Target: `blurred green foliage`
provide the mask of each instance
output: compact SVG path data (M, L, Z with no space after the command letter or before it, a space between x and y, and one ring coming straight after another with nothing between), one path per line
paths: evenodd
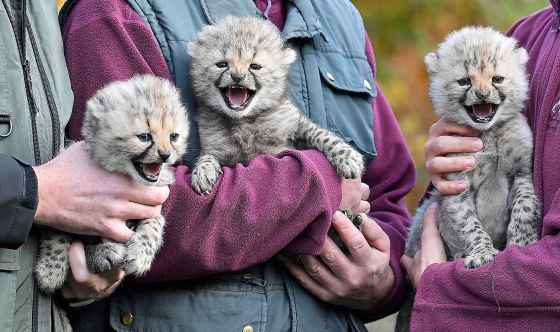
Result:
M354 0L355 4L361 12L374 47L377 64L377 78L395 113L406 138L418 168L418 178L417 185L407 199L410 208L414 208L428 183L424 162L423 147L426 141L429 127L435 120L427 96L427 79L423 62L424 55L435 48L450 31L468 25L476 25L493 26L504 32L518 19L548 5L548 0L394 0L390 1L370 0Z

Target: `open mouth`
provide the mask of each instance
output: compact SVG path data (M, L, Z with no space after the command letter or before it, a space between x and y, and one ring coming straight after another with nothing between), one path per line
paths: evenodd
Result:
M147 181L150 182L156 182L158 181L160 172L162 167L162 163L145 163L133 161L133 164L138 173Z
M496 113L499 106L498 104L488 103L481 103L479 104L474 104L470 106L464 105L465 109L466 109L468 114L474 122L481 123L487 123L491 121Z
M246 108L252 99L255 93L256 92L245 87L238 85L232 85L227 87L220 89L224 99L229 108L236 111L240 111Z

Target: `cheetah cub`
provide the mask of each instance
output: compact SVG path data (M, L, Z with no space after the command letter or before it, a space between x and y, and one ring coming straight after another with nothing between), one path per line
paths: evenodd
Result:
M538 240L540 225L540 204L534 192L532 180L532 133L522 113L528 90L527 75L525 69L529 54L516 41L490 28L466 27L449 35L436 52L429 53L425 58L430 80L429 93L435 113L448 122L477 129L484 144L483 152L456 155L470 155L476 159L475 168L466 172L446 175L449 180L465 179L470 186L461 194L445 196L436 192L420 206L416 214L405 250L406 255L413 257L419 248L424 214L431 202L439 202L437 221L450 260L464 258L464 267L477 268L494 260L497 251L511 244L524 246ZM401 311L397 331L407 331L413 298L409 297L409 301Z
M296 58L295 51L287 47L275 25L265 20L252 17L227 17L218 24L204 27L196 40L187 44L192 57L191 78L194 93L198 103L201 154L192 172L192 188L199 193L206 194L211 192L221 172L221 166L247 162L260 154L276 154L289 148L316 148L325 154L342 178L360 178L364 165L363 156L336 135L316 125L303 115L288 98L288 78L290 65Z
M174 175L169 166L181 158L185 151L188 134L188 123L186 110L181 102L179 92L169 81L149 75L136 76L129 80L110 83L95 94L87 103L82 133L88 150L94 160L107 170L128 175L141 184L160 186L168 185L174 182ZM104 272L120 265L128 274L141 275L148 271L154 258L162 244L164 223L164 216L135 222L130 225L135 231L128 243L122 244L100 239L86 246L87 267L94 272ZM35 272L39 287L44 291L51 293L62 286L68 274L68 248L72 240L71 235L57 232L45 232L42 237L38 261L35 268Z

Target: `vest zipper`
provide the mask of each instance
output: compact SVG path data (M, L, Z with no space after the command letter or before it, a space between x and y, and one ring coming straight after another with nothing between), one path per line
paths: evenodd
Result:
M60 147L60 122L59 118L58 109L54 99L50 83L46 75L46 72L41 58L38 49L37 43L31 26L27 20L26 22L26 26L29 36L31 43L32 48L36 59L38 69L47 100L47 102L49 109L51 121L52 137L52 159L58 154Z
M27 0L22 0L21 17L20 23L21 25L21 59L23 66L24 78L26 87L28 103L30 108L33 140L35 163L37 165L41 163L40 149L38 139L36 118L38 111L37 105L33 95L31 75L31 68L29 60L27 58L26 42L27 20ZM32 308L32 332L38 332L38 288L35 282L33 285Z
M26 91L28 103L30 110L30 112L32 131L33 146L35 163L37 165L41 163L40 149L38 139L36 119L38 111L36 107L35 101L32 90L32 84L30 72L30 67L28 59L22 59L23 63L24 79L26 87Z
M30 64L26 57L26 48L25 44L26 40L25 36L26 14L26 0L22 0L21 17L21 31L20 29L21 41L16 30L17 29L11 6L7 4L7 0L1 0L4 6L8 15L15 37L22 66L28 106L30 110L30 114L32 130L34 157L35 164L40 164L41 160L36 123L36 118L37 110L33 94L32 93L32 85L30 73Z

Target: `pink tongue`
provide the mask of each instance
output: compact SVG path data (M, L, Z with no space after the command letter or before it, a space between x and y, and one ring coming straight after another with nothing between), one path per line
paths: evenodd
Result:
M229 102L231 106L237 107L241 106L246 102L248 95L247 89L245 88L230 87L228 90L228 96Z
M492 112L492 105L488 103L484 103L486 104L478 104L472 105L473 112L477 117L484 118L489 116Z
M159 163L151 163L145 165L145 172L146 172L150 174L157 174L159 173L161 168L161 164Z

